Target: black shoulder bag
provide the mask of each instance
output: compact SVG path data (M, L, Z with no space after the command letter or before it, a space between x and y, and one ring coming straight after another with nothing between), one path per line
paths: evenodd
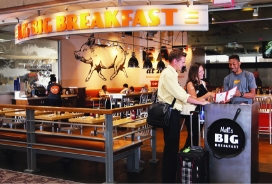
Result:
M172 109L176 100L176 98L175 97L171 105L167 103L163 102L157 102L156 104L158 89L154 99L153 104L149 107L148 112L147 123L152 126L160 128L164 128L168 126L169 126L169 121Z

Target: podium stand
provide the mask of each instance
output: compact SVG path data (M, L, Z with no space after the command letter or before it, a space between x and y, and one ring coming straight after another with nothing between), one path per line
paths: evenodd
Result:
M252 183L257 182L259 165L258 163L259 156L258 133L258 112L259 104L255 103L251 105L227 104L210 104L205 106L205 148L209 153L209 175L211 183ZM235 135L237 131L227 124L221 125L221 120L226 121L231 121L238 126L239 126L244 133L244 144L243 148L239 153L228 155L228 151L235 152L239 141L240 135ZM218 155L218 146L226 152L226 155L224 154ZM234 119L237 109L241 110L235 121ZM218 132L216 133L212 130L217 123Z

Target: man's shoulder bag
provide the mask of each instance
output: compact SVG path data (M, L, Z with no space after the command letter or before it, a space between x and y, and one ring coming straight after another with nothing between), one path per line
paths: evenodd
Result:
M164 128L168 126L169 126L169 121L172 109L176 100L176 98L175 97L171 105L167 103L163 102L157 102L156 104L157 94L156 95L153 104L149 107L148 112L147 123L152 126L159 128Z

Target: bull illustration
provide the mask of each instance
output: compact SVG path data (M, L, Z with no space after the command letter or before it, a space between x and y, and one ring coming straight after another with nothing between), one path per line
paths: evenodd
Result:
M128 76L124 66L126 59L126 55L128 54L122 47L118 45L114 46L98 45L95 44L95 39L93 35L89 37L88 41L81 46L80 50L76 51L74 51L75 59L87 64L90 64L91 68L85 80L85 82L89 81L94 71L97 71L99 77L105 81L107 80L102 73L102 69L109 69L114 68L114 71L110 78L111 81L116 75L117 75L119 71L123 71L125 76L128 78Z

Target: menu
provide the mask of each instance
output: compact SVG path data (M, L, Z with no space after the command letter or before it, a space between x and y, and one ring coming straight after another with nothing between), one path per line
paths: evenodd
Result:
M229 91L218 93L215 94L214 102L218 103L228 101L235 95L237 88L237 86L235 86L235 87L229 90Z

